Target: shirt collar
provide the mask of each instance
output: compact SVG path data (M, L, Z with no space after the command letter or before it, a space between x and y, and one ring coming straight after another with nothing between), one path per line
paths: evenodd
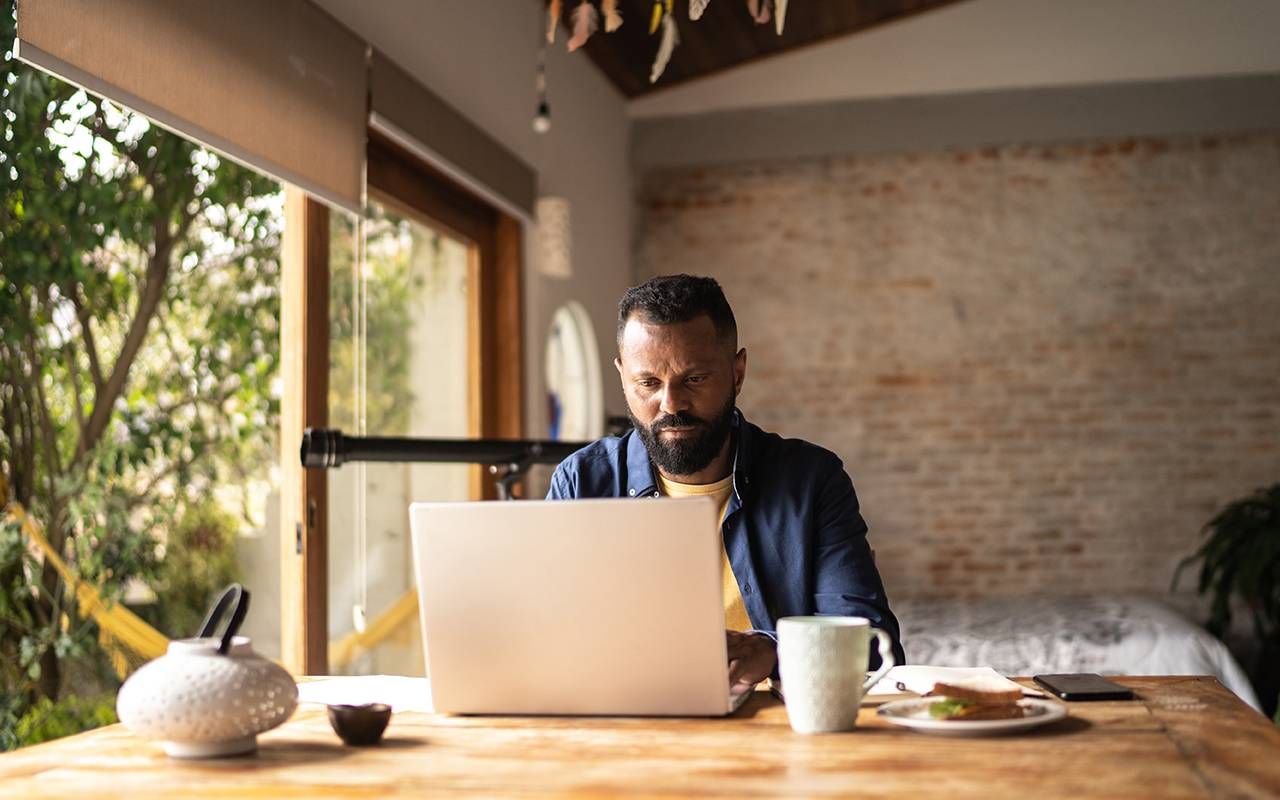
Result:
M626 436L627 494L632 497L651 497L660 494L653 466L640 436L633 428ZM732 469L734 492L741 502L743 495L750 487L749 469L752 446L750 426L746 424L739 410L735 408L733 412L732 433L735 444Z

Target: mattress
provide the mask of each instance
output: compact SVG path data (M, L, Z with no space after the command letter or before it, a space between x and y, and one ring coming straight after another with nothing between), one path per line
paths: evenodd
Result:
M1006 675L1084 672L1118 675L1212 675L1254 709L1262 709L1245 673L1221 641L1158 600L1128 594L1066 597L1018 597L971 600L926 601L896 600L891 605L899 620L908 663L941 666L989 666Z

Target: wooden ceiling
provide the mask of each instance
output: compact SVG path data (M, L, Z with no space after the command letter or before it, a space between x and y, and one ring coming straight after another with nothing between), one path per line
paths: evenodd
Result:
M634 97L783 52L866 29L962 0L789 0L783 35L777 35L773 20L758 26L749 14L746 0L711 0L700 20L690 21L687 0L674 0L674 15L680 41L662 77L654 84L649 83L650 72L661 34L649 35L648 26L654 0L617 0L625 23L615 32L606 34L602 27L583 48L599 69L628 97ZM556 44L561 47L571 29L571 15L579 0L563 0L562 29Z

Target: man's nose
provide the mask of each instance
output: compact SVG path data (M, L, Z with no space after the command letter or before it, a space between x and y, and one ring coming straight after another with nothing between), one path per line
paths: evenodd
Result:
M672 415L686 410L690 407L688 394L683 385L676 383L667 385L663 390L660 409L663 414Z

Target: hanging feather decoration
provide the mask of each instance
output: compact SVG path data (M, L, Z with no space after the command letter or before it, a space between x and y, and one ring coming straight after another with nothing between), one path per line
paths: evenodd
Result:
M756 24L766 24L770 19L771 0L746 0L748 11L750 15Z
M774 15L776 26L776 32L779 37L783 34L786 11L787 13L788 0L774 0Z
M594 6L590 0L582 0L575 9L572 16L573 24L573 33L567 44L568 51L572 52L584 45L589 38L598 29L598 15Z
M700 19L703 15L706 9L709 4L710 0L689 0L689 19L695 21Z
M604 25L606 33L611 33L620 28L623 22L622 16L617 7L618 0L602 0L602 9L605 19Z
M663 7L662 0L654 0L649 29L650 36L656 32L663 15Z
M547 43L554 43L557 28L561 14L561 0L550 0L548 7L548 12L546 39Z
M663 32L661 41L653 65L650 78L651 83L656 82L663 73L679 40L676 26L672 14L665 14L662 19Z

